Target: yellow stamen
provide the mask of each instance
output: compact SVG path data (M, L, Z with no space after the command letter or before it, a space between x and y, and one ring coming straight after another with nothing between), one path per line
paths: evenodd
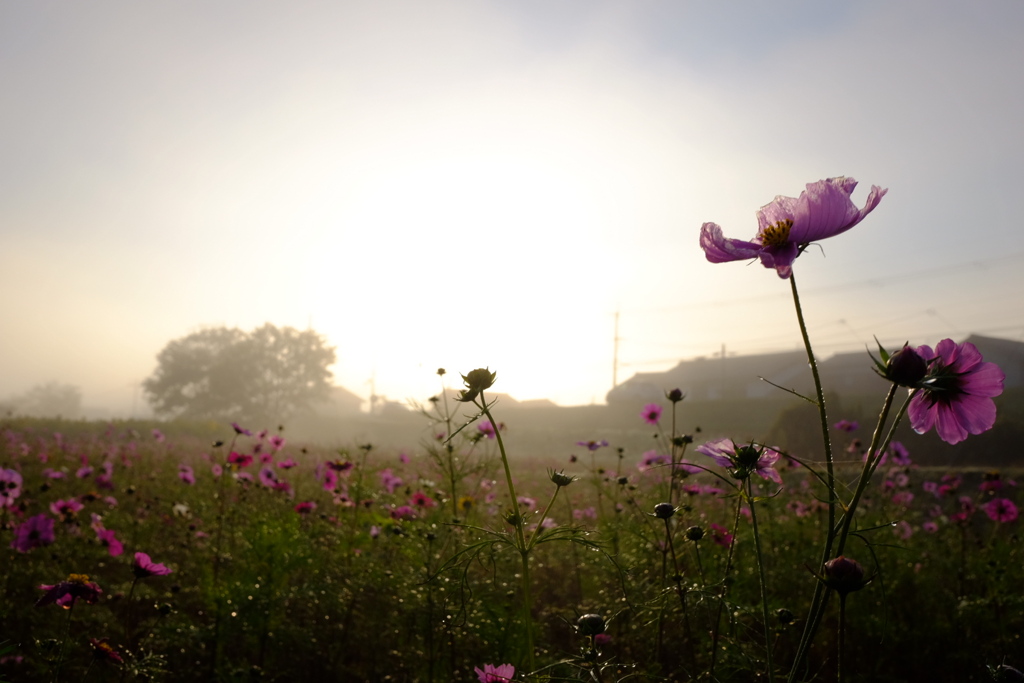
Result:
M84 574L69 574L67 581L70 583L83 584L87 584L89 581L89 576Z
M791 229L793 225L793 221L789 219L785 219L765 228L761 234L761 242L763 246L782 246L788 242Z

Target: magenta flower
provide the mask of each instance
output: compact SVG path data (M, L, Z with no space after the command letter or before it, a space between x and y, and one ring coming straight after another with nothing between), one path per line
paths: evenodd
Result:
M705 223L700 229L700 246L711 263L759 258L766 268L775 268L780 278L787 278L793 273L793 263L810 243L836 236L857 224L878 205L888 190L873 184L863 209L859 209L849 200L857 181L852 178L829 178L809 183L798 200L791 197L776 197L774 201L758 209L758 232L752 243L724 237L720 226L714 223Z
M912 427L917 433L925 433L934 426L940 438L950 444L960 443L970 434L979 434L993 427L996 417L996 407L992 399L1002 393L1005 374L995 363L984 362L978 349L969 342L957 344L950 339L943 339L934 350L927 346L917 347L918 353L930 362L927 376L919 383L921 388L911 401L908 412Z
M89 581L89 576L81 574L70 574L66 580L54 585L40 585L39 589L47 591L35 604L36 608L51 604L56 604L61 607L70 608L79 598L88 604L95 604L99 596L103 592L97 584Z
M123 544L117 539L114 531L100 528L96 530L98 542L108 549L109 555L113 557L120 556L123 552Z
M887 191L873 185L863 209L857 209L850 197L858 182L851 178L839 177L808 184L798 199L780 196L757 211L759 230L752 242L724 237L721 227L714 223L705 223L701 228L700 242L708 261L715 263L758 258L766 268L775 268L780 278L790 278L794 261L810 243L840 234L854 226L873 210Z
M477 427L479 432L488 439L492 440L496 438L495 428L489 420L482 420Z
M276 485L278 481L274 470L269 466L264 466L259 473L259 478L260 482L263 486L272 488Z
M66 520L71 520L84 506L77 500L73 498L66 500L59 500L49 505L51 512L59 517L63 517Z
M476 666L475 671L478 676L480 683L506 683L513 680L515 673L515 667L511 664L504 664L496 666L489 664L484 664L483 670Z
M407 505L403 505L391 510L390 515L393 519L401 521L406 520L413 520L417 518L417 514L414 508Z
M248 454L241 454L233 451L228 455L227 463L235 465L239 468L245 468L253 462L253 456Z
M193 469L192 467L184 464L179 466L179 471L178 475L180 480L189 485L194 485L196 481Z
M421 491L416 491L409 500L411 504L417 507L423 507L425 508L436 507L437 503L430 497Z
M301 515L308 514L316 510L317 506L316 502L310 501L305 501L297 504L294 508L295 512Z
M280 450L285 444L285 440L282 436L278 435L272 435L269 440L272 447L276 450Z
M653 425L657 425L660 419L663 410L661 406L657 404L652 403L644 406L641 417L647 424Z
M18 471L11 469L0 469L0 508L9 507L13 505L15 499L21 495L22 477Z
M852 432L858 429L860 425L855 421L841 420L834 424L833 428L840 431Z
M28 552L35 548L46 546L55 543L54 527L54 520L43 513L30 518L16 528L14 533L15 537L10 547L20 552Z
M712 522L710 525L712 541L716 544L725 547L729 547L732 543L734 539L734 536L728 532L727 528Z
M403 484L403 480L394 474L390 468L386 468L379 473L382 485L387 491L391 495L395 490Z
M610 444L607 440L603 440L599 441L592 440L590 441L580 441L576 442L576 445L586 447L589 451L593 452L597 450L602 447L606 447Z
M984 508L986 514L994 521L1001 523L1007 523L1016 520L1019 514L1017 506L1010 500L1005 498L997 498L986 504Z
M662 465L668 464L670 461L669 456L662 454L658 454L656 450L650 450L642 454L642 459L637 466L639 471L644 472L652 468Z
M296 467L298 464L294 459L290 457L286 459L277 463L277 467L284 469L288 469Z
M163 564L153 562L148 554L141 552L135 552L132 569L135 576L140 579L155 576L162 576L169 575L173 571Z
M717 464L728 469L733 476L738 479L746 479L752 471L763 478L782 485L781 475L773 468L780 457L779 453L771 448L748 445L738 446L730 439L724 438L705 443L697 448L697 452L712 458Z
M242 427L236 422L232 422L231 425L237 435L241 435L252 436L251 430L246 429Z

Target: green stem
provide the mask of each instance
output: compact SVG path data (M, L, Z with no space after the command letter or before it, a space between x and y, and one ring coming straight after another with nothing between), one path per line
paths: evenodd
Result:
M522 613L527 644L529 669L533 671L535 660L532 627L532 618L529 564L528 560L530 549L527 544L525 537L523 519L519 511L519 505L513 481L506 451L498 424L490 413L483 390L479 394L479 401L477 405L491 423L497 442L506 478L507 485L515 518L516 542L516 547L520 554L522 567L521 576L522 598Z
M828 524L826 537L819 566L823 565L832 555L832 546L835 539L835 507L836 501L834 463L825 399L819 372L803 314L795 278L792 273L790 277L791 289L798 323L810 366L815 387L815 398L818 409L827 471L826 484L828 491ZM792 683L796 680L798 670L802 667L822 613L825 594L822 582L815 582L815 587L807 621L788 680Z
M842 554L851 528L854 515L860 500L890 441L895 430L905 413L913 394L908 397L898 412L881 447L882 435L898 386L893 384L888 393L869 447L867 459L860 480L850 503L846 509L839 534L835 552L837 556Z
M845 656L846 615L846 603L847 593L840 593L840 600L839 628L838 639L837 668L837 683L842 683L844 670L843 668Z
M733 527L733 538L728 550L727 559L719 601L713 629L711 660L708 679L715 680L714 674L717 657L718 644L720 633L720 623L728 585L728 580L737 539L738 535L739 521L742 499L738 499Z
M747 494L751 516L752 527L755 544L755 550L756 562L758 567L761 590L762 613L765 631L767 676L767 680L772 682L774 674L772 654L773 645L771 637L771 628L769 620L767 597L767 588L762 551L753 495L753 484L748 476L747 481Z
M546 518L548 513L555 502L561 487L556 484L555 490L546 507L544 508L536 528L533 533L526 547L527 552L531 551L536 544L539 537L543 529L543 523Z

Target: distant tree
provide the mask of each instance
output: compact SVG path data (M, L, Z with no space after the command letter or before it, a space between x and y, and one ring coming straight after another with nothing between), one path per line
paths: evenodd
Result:
M329 396L332 374L328 369L336 360L335 349L326 345L325 339L313 330L299 331L290 327L277 327L269 323L248 333L236 328L217 327L204 329L169 343L157 356L158 366L154 374L142 383L148 401L158 415L167 417L210 418L265 426L286 420L315 401Z
M60 417L74 419L80 417L82 410L82 395L80 390L77 386L55 382L51 382L44 384L38 384L22 395L12 398L9 402L13 407L14 413L35 417Z

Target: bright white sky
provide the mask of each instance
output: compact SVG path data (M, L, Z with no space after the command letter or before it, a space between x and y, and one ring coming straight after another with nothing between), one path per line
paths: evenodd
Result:
M498 389L520 399L547 397L563 405L601 402L611 386L615 311L619 311L619 380L701 355L785 350L800 344L787 283L759 265L707 264L697 244L702 222L717 221L729 237L753 238L756 209L778 194L797 196L806 183L841 174L859 179L858 205L873 183L890 189L877 210L858 227L809 251L795 264L814 338L821 353L862 348L876 335L890 346L979 333L1024 340L1024 232L1019 211L1024 177L1024 3L1015 0L824 3L817 0L757 2L546 0L323 1L60 2L0 3L0 398L52 380L80 385L87 405L126 409L165 343L208 325L313 327L337 346L336 382L366 397L375 376L377 392L393 400L424 399L437 391L436 370L497 369Z

